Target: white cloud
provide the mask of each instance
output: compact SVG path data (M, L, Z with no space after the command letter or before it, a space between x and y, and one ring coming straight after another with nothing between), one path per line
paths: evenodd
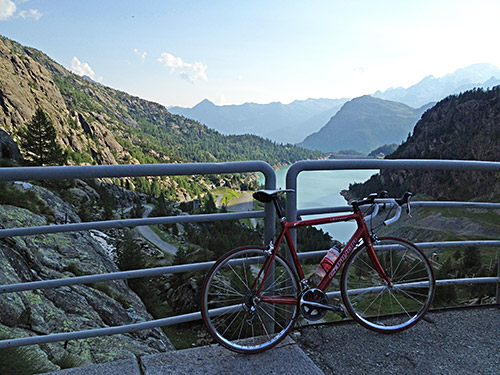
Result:
M94 72L88 63L84 62L80 62L77 57L73 57L72 61L71 62L71 71L81 76L87 76L94 80L95 80L95 74Z
M194 84L201 80L208 80L206 73L207 67L208 66L200 62L190 63L183 61L183 59L179 57L175 57L171 54L165 52L161 54L161 57L157 61L161 64L169 68L171 72L178 71L180 76L190 82Z
M136 55L140 56L142 63L144 63L146 59L147 55L147 52L141 52L137 49L134 49L133 51Z
M16 13L17 8L16 3L10 0L0 0L0 21L7 20L12 17L25 19L32 18L38 21L43 15L40 11L35 9L23 10ZM25 1L19 0L15 2L20 3Z
M34 9L30 9L29 11L24 10L19 12L17 15L17 17L22 17L23 19L32 18L36 20L38 20L44 15L38 10Z
M7 20L11 17L12 17L16 10L16 4L13 2L9 0L0 0L0 21Z

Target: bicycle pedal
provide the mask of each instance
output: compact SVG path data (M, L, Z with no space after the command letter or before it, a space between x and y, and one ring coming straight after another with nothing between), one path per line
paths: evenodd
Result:
M340 311L338 311L342 318L346 318L348 314L347 315L347 311L343 305L340 305L338 306L339 310Z

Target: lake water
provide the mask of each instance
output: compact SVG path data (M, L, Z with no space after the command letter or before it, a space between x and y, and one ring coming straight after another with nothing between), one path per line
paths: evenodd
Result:
M340 194L340 191L348 188L350 183L366 181L370 176L378 172L378 170L343 170L339 171L306 171L299 174L297 183L298 199L298 209L340 206L344 206L348 204ZM317 226L330 234L333 238L342 242L346 242L352 235L357 227L354 221ZM276 171L278 188L285 188L285 182L286 174L290 166L286 166ZM313 218L329 215L308 215L303 218ZM264 183L264 176L259 177L259 183Z

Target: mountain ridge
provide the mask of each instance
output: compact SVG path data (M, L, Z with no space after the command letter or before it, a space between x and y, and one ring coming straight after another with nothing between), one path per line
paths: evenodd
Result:
M478 89L467 91L458 95L452 95L442 100L424 114L415 127L412 135L390 155L386 156L387 159L438 159L500 161L500 152L498 145L500 134L498 127L500 120L500 85L488 90ZM392 195L398 195L406 191L427 194L438 199L453 200L468 200L483 196L490 200L500 197L500 180L495 174L483 172L443 171L394 171L384 170L364 183L352 185L347 194L348 198L361 197L374 191L387 190Z
M390 88L384 91L377 90L372 96L383 99L397 101L416 108L431 102L436 102L450 95L469 90L475 87L487 88L500 84L500 69L489 63L477 63L458 69L454 72L437 78L432 75L426 76L417 83L407 88L400 87L394 88Z
M314 99L310 98L305 100L296 100L288 104L284 104L280 102L273 102L265 104L251 103L227 105L217 105L206 99L190 108L180 107L169 107L171 112L195 119L224 134L243 134L252 133L282 143L295 143L300 141L311 132L317 130L324 125L325 115L320 115L326 112L327 120L349 99L328 99L324 98Z
M385 144L394 143L400 143L412 130L414 125L430 104L416 109L401 103L381 99L366 95L347 102L323 128L307 137L303 142L298 143L299 146L324 152L337 152L341 150L354 150L366 154Z

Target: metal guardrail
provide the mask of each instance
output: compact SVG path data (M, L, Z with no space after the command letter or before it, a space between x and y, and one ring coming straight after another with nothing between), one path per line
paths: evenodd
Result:
M260 172L264 173L266 189L276 189L276 176L274 170L268 163L261 161L243 161L241 162L128 165L36 167L0 168L0 181L47 180L126 177L213 174ZM275 212L273 206L267 205L264 211L168 217L102 221L21 228L0 229L0 238L14 236L43 234L95 229L119 228L143 225L154 225L167 223L230 220L245 218L264 218L264 240L268 243L275 235ZM37 289L45 289L62 286L85 284L94 282L156 276L163 274L202 270L210 268L213 262L146 269L41 281L30 283L22 283L0 286L0 293L15 292ZM14 339L0 341L0 348L11 347L104 336L121 333L128 333L201 319L201 313L193 313L176 317L172 317L116 327L103 328Z
M61 179L122 177L237 173L261 171L265 177L265 187L273 190L276 186L276 176L271 166L263 161L251 161L247 162L130 165L0 168L0 181ZM50 233L95 229L119 228L143 225L153 225L170 223L227 220L234 220L242 218L264 218L265 227L264 242L268 243L275 235L275 217L274 208L268 204L264 211L203 215L117 220L20 228L0 229L0 238ZM444 161L434 160L330 160L326 161L301 161L294 164L287 173L287 188L297 189L297 175L303 171L314 170L368 169L440 169L500 171L500 163L489 162ZM203 270L209 269L214 262L198 263L76 277L6 285L0 285L0 293L16 292L106 281L155 276L163 274ZM13 347L103 336L122 333L128 333L201 319L201 312L187 314L121 326L62 333L0 341L0 348ZM295 220L298 215L344 212L351 210L349 206L301 210L297 209L296 193L287 194L287 220ZM466 207L500 208L500 204L492 203L460 202L411 202L415 206L447 207L452 206ZM500 241L455 241L438 243L419 243L421 248L434 247L465 246L475 245L500 247ZM437 284L459 283L495 282L500 285L500 277L468 279L439 280ZM325 250L299 254L300 258L318 257L327 252ZM333 292L328 295L335 296L340 292ZM497 291L497 303L500 298Z
M287 221L294 221L301 215L353 211L350 206L315 209L297 210L297 180L300 173L307 171L326 171L363 169L367 170L373 169L432 170L448 170L500 172L500 162L448 160L427 160L423 159L413 160L369 160L365 159L357 160L349 159L345 160L324 160L302 161L297 162L291 166L286 175L286 188L295 191L286 195L287 211ZM480 202L412 202L412 206L419 207L446 207L481 208L500 209L500 204ZM498 277L485 277L458 279L454 281L448 280L437 280L437 285L475 283L497 283L496 302L500 304L500 251L499 249L498 270ZM417 243L420 248L439 247L476 246L491 246L500 248L500 241L449 241L445 242ZM291 229L290 233L293 241L296 242L296 229ZM338 292L327 294L331 296L337 296ZM321 255L327 252L323 251Z

